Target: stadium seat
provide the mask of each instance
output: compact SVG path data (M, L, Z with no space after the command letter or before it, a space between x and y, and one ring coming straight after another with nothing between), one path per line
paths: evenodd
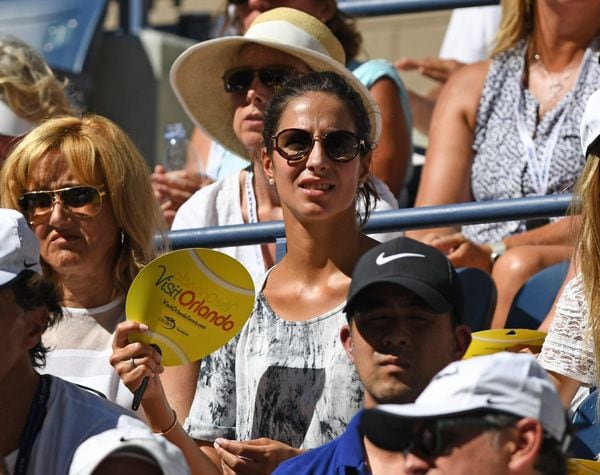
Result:
M470 327L472 332L490 329L493 314L496 306L497 294L496 287L490 275L482 270L474 268L459 268L457 271L463 287L465 298L465 319L464 323Z
M577 458L590 459L595 459L600 452L600 425L597 424L598 416L596 408L597 405L598 391L594 390L583 401L573 414L571 420L573 432L573 436L570 447L570 456Z
M544 319L551 308L556 296L562 285L569 267L569 261L564 261L542 270L529 279L522 287L517 294L513 302L507 319L506 328L520 328L537 329Z

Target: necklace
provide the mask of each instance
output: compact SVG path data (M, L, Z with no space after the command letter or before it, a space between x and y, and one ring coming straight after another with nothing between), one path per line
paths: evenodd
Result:
M548 88L548 94L550 100L556 99L562 92L565 88L567 81L572 77L574 72L574 68L570 68L568 72L563 75L558 77L554 77L547 69L538 53L534 53L533 57L535 61L535 64L539 65L548 79L549 83Z
M570 64L567 66L567 70L560 73L551 73L545 66L539 53L535 53L531 56L533 60L530 64L531 71L539 70L541 76L539 76L541 80L536 88L539 94L538 98L540 104L539 113L540 117L553 108L563 96L567 93L571 86L571 81L578 66L578 62L574 65Z

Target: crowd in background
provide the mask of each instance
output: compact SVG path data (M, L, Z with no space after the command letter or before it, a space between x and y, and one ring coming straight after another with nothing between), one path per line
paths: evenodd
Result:
M149 168L128 135L110 119L82 111L67 82L59 80L37 51L12 36L0 35L0 298L6 315L2 337L5 362L0 367L0 420L7 421L0 473L185 473L206 474L389 473L566 473L570 432L565 415L599 383L596 361L600 356L600 222L598 210L600 139L599 3L593 1L503 0L499 6L454 11L439 58L360 59L362 38L354 20L339 9L336 0L227 1L222 36L191 46L173 62L169 81L181 105L195 124L184 169ZM163 368L160 350L129 337L152 329L126 318L125 297L137 273L162 252L155 239L172 230L273 221L284 220L287 253L278 261L274 243L221 248L247 268L256 286L256 302L246 325L229 343L198 362ZM462 287L459 268L477 267L490 277L498 296L490 327L504 329L515 295L537 272L562 261L571 268L541 329L549 332L539 355L503 354L460 361L472 340L465 309L477 288ZM568 216L367 235L362 228L374 211L553 194L569 191L577 197ZM414 205L406 188L412 177L412 127L428 135L428 145ZM406 89L400 73L415 69L438 82L424 95ZM143 398L135 402L134 393L143 385Z

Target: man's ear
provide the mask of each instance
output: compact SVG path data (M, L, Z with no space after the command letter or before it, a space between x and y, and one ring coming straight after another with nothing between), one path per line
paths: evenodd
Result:
M352 331L349 325L345 323L342 327L340 331L340 339L343 347L352 363L354 364L352 335Z
M464 355L472 340L470 328L465 325L457 325L454 331L454 358L458 360L462 359Z
M543 441L543 429L541 423L537 420L533 418L523 418L516 423L516 434L507 443L506 448L510 453L509 465L510 473L525 473L532 470L539 455Z
M25 313L22 317L25 321L26 332L24 335L22 344L24 349L29 350L35 347L39 343L44 332L47 326L48 316L49 316L48 311L45 307L38 307L34 309L25 311Z

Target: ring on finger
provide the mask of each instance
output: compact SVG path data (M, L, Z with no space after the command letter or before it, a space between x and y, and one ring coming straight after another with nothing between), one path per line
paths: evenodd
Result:
M133 357L131 357L130 361L131 369L135 369L137 366L135 362L135 358Z

